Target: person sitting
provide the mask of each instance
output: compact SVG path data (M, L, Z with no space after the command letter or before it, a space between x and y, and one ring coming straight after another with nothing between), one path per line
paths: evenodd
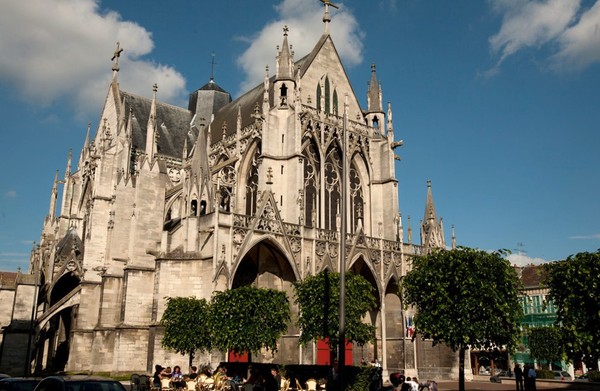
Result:
M154 388L160 388L161 386L161 376L162 372L164 369L161 365L157 364L156 366L155 364L155 371L153 374L152 379L152 383Z
M192 366L190 370L190 373L184 378L191 380L195 380L197 377L198 376L197 372L197 368L196 366Z
M179 389L184 388L186 385L181 371L180 366L175 366L172 373L171 374L171 383L174 388Z
M162 370L161 375L161 379L164 378L171 378L172 372L172 370L170 366L167 367Z

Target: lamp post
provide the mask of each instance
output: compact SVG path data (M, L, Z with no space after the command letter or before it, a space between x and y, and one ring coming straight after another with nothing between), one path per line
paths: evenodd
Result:
M342 131L342 164L341 187L341 205L340 209L341 213L340 230L340 251L339 249L340 259L339 267L340 275L340 292L339 315L339 335L338 358L338 375L340 391L344 390L345 376L344 378L345 358L345 285L346 233L347 229L346 225L347 219L346 211L347 207L347 157L346 144L347 146L346 132L347 112L346 114L347 104L347 96L346 94L344 104Z

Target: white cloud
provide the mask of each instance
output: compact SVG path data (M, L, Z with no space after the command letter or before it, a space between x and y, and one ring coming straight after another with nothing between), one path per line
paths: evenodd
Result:
M580 70L588 66L593 63L600 62L600 1L597 1L592 7L581 15L578 23L566 29L559 39L560 49L553 58L554 67L558 69L569 69Z
M541 46L559 37L565 30L574 18L579 7L579 0L548 0L544 1L499 1L493 4L495 11L503 14L503 21L499 32L489 39L492 51L500 54L499 65L509 56L526 47Z
M569 239L578 240L600 240L600 233L596 233L596 234L587 235L583 235L573 236L569 237Z
M147 95L154 83L159 83L159 95L161 100L172 101L181 98L185 82L183 76L173 68L151 62L142 58L153 50L152 34L136 23L122 20L118 13L101 11L97 0L8 0L2 2L2 11L0 15L0 52L4 53L0 58L0 80L12 84L17 90L21 97L33 103L49 105L56 100L66 97L79 111L90 112L97 110L105 96L112 72L110 59L118 40L124 50L120 59L121 71L119 78L121 86L128 91ZM131 72L124 71L126 65Z
M16 198L17 196L17 192L14 190L10 190L6 192L5 195L6 198Z
M509 254L506 258L511 264L519 266L533 265L537 265L549 262L542 258L530 257L526 254L522 252L515 253Z
M562 71L579 71L594 63L600 62L600 0L597 0L589 9L582 8L581 0L540 0L530 1L508 0L497 0L491 4L494 11L502 15L502 24L499 31L489 39L490 47L493 53L499 56L497 64L486 72L487 76L493 76L498 73L501 65L507 58L526 48L544 48L552 51L548 58L550 68Z
M238 58L238 64L247 75L240 87L241 92L257 86L265 77L265 66L269 66L271 76L274 72L276 47L282 43L283 37L283 28L286 24L289 28L288 43L292 45L295 54L293 59L297 60L309 53L324 31L324 25L322 21L323 9L319 2L308 2L304 0L284 0L275 7L278 14L278 19L265 25L255 36L240 38L252 43L249 48ZM330 8L330 14L332 18L330 25L330 32L339 54L346 65L350 67L360 63L362 59L364 33L360 29L356 19L349 9L345 8L343 4L339 4L339 9Z

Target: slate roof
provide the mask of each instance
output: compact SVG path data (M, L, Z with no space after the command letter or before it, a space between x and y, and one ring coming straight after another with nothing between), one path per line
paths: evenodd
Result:
M16 283L16 281L18 273L14 272L1 272L0 270L0 285L4 284L8 284L12 285Z
M163 155L177 159L181 159L185 140L187 139L188 150L194 143L197 135L190 131L190 124L192 116L189 110L156 101L156 119L158 134L158 154ZM130 107L133 115L132 124L132 145L134 149L145 151L147 125L150 114L152 99L147 98L121 91L121 95L124 102L125 112L129 113Z
M83 257L84 245L82 241L79 237L75 229L71 228L67 233L58 243L56 246L56 258L63 259L70 258L74 247L76 251L76 259L82 259Z
M217 84L214 80L211 80L203 86L198 89L197 91L216 91L225 93L229 93L226 91Z
M527 288L542 287L542 275L543 267L536 265L528 265L521 268L520 277L524 287Z

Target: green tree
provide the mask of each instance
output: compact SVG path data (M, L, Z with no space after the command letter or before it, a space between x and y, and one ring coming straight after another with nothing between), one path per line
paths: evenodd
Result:
M294 282L295 300L299 307L300 313L297 324L301 330L299 341L301 345L320 339L328 339L332 357L335 356L335 351L339 343L339 303L340 297L339 288L340 274L335 272L330 272L326 269L316 275L307 277L303 280ZM363 277L352 273L347 273L345 277L346 284L345 305L345 335L347 342L355 342L361 346L375 338L375 326L361 321L366 312L374 308L376 303L372 285Z
M405 304L414 306L416 310L414 321L416 333L425 339L432 339L434 343L443 343L459 353L459 390L464 391L464 355L468 348L488 349L504 347L510 350L514 347L520 334L519 321L522 316L522 311L517 295L521 285L515 270L503 257L505 253L501 251L492 253L463 247L451 250L435 250L429 255L414 257L412 264L412 270L402 279L401 286Z
M556 327L536 327L528 329L528 336L530 355L536 360L549 363L562 361L564 353L562 347L562 333L560 329Z
M214 293L211 302L211 318L213 333L213 345L220 350L227 351L257 353L263 348L273 351L277 351L277 341L286 330L291 319L291 315L288 299L285 292L268 289L247 286Z
M544 264L545 277L543 281L549 288L549 298L557 308L557 326L562 328L564 345L568 358L572 360L582 359L589 368L597 368L597 363L600 357L600 250L594 253L584 252L569 256L566 260Z
M205 299L198 299L194 297L168 297L165 311L161 319L160 323L164 328L164 335L162 341L162 346L166 348L174 350L182 355L189 354L189 366L191 367L195 351L209 351L211 348L211 336L209 304Z

